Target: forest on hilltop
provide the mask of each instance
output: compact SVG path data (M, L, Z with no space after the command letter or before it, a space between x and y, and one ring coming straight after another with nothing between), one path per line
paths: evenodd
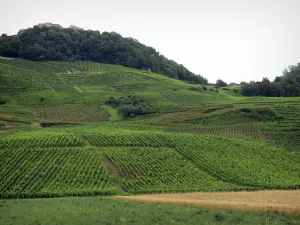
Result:
M5 34L0 35L0 56L18 58L22 58L37 61L89 61L100 62L110 64L116 64L138 69L150 69L154 72L163 74L169 77L185 81L192 83L207 84L207 79L199 75L194 74L182 65L166 58L153 48L147 46L132 38L123 38L120 34L113 32L105 32L101 33L97 31L69 28L47 27L41 27L36 26L26 29L18 31L18 34L9 36Z

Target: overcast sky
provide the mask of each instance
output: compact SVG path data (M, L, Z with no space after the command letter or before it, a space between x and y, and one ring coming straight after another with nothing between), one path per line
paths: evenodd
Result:
M28 0L24 1L10 0L0 0L1 5L0 12L0 33L15 34L21 29L30 27L41 22L47 22L58 23L65 27L76 25L86 29L105 31L114 31L126 37L132 37L149 46L153 47L163 55L180 63L196 74L200 74L214 82L219 78L229 82L235 82L257 80L267 77L271 80L280 75L286 66L300 62L300 0L171 0L153 0L145 3L141 0L84 0L80 1L74 0L53 0L49 1L39 0Z

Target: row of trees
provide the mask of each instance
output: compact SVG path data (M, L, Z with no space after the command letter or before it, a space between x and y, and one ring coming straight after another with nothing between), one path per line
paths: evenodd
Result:
M298 65L289 66L289 68L283 71L283 76L279 77L276 77L272 83L268 78L263 78L263 80L259 82L252 81L249 83L242 83L241 93L246 96L258 96L281 97L289 97L300 96L300 63L296 64Z
M140 69L150 69L154 72L160 73L170 77L194 83L206 84L208 80L191 72L182 65L168 59L151 47L146 46L133 38L125 38L114 32L103 32L88 30L68 28L46 27L33 26L35 27L19 31L17 35L9 36L3 33L0 38L0 56L19 58L38 61L75 61L79 60L86 61L92 61L113 64L118 64L129 67Z

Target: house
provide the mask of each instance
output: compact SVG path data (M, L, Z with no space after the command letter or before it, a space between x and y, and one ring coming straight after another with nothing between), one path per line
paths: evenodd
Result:
M78 29L76 30L80 29L81 29L81 28L75 25L72 25L68 28L74 29Z
M145 73L143 74L147 74L152 72L151 68L146 69L144 68L141 70Z
M231 83L227 86L239 86L239 84L232 82L234 83Z
M53 24L49 22L45 22L47 23L40 23L36 26L41 27L56 27L61 28L63 27L59 24Z

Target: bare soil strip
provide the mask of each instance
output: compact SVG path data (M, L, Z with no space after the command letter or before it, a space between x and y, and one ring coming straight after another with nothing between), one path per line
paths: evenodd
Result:
M152 194L148 195L126 196L116 196L115 198L130 200L134 200L150 202L161 203L183 204L190 205L194 205L211 208L222 208L242 210L263 211L290 212L288 213L300 212L300 190L269 190L267 191L243 192L203 192L187 193L165 194Z
M104 163L106 167L108 170L109 176L111 180L112 180L114 184L120 192L124 192L124 190L121 184L117 181L117 177L121 177L121 175L120 175L116 166L110 159L107 155L104 155Z

